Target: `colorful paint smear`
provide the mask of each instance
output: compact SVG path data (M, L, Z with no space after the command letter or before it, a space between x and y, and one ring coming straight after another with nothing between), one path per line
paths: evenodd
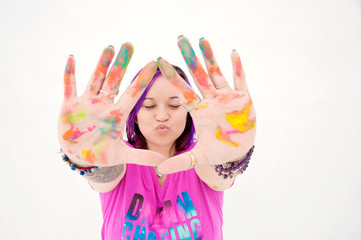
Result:
M93 127L89 127L86 131L80 131L79 128L75 128L75 129L72 127L67 131L63 134L63 139L73 144L78 143L76 140L77 139L87 132L91 132L95 127L94 125Z
M107 73L109 66L114 55L114 50L112 46L107 46L109 47L105 48L100 59L98 63L95 71L93 75L93 81L92 81L89 89L90 93L95 94L100 89L102 82L102 80Z
M98 103L103 102L103 99L102 99L98 97L94 97L92 98L91 99L91 103L94 104Z
M96 160L95 156L94 155L90 149L88 150L86 150L82 149L82 154L84 158L84 160L91 164L94 164Z
M242 65L240 58L238 55L239 54L235 51L237 50L233 50L233 52L237 54L237 57L234 58L234 64L235 74L236 76L240 76L241 75Z
M223 76L217 63L215 60L212 49L208 41L202 38L200 41L199 45L200 47L202 52L209 63L210 65L209 69L211 74L217 73L218 75L223 77Z
M75 73L74 64L75 64L74 59L72 56L69 56L64 75L64 94L66 99L70 98L72 94L73 89L72 88L71 78L74 77L74 71Z
M196 110L208 108L209 104L210 103L206 102L200 105L196 108L194 109Z
M165 60L161 58L158 58L158 64L160 68L172 85L174 86L181 91L186 101L187 110L189 106L194 106L198 103L198 99L195 93L192 89L177 73L169 63Z
M122 46L121 50L118 55L113 67L110 72L106 83L106 90L112 91L116 91L119 86L127 67L132 56L134 50L132 45L129 43L127 43Z
M86 117L88 113L86 112L82 109L78 109L73 111L65 113L61 118L62 123L65 124L73 124L85 118ZM76 112L78 113L75 113Z
M145 66L141 72L140 72L138 76L134 81L135 81L135 85L132 87L133 91L131 96L134 97L140 93L140 91L144 90L147 86L147 85L150 81L153 75L157 68L157 65L152 63L149 63L146 67ZM153 65L150 65L151 64Z
M225 143L235 147L239 147L240 145L241 144L232 140L229 134L225 133L219 125L217 125L215 133L217 139Z
M178 39L178 45L180 49L184 59L197 81L203 88L207 90L213 88L213 86L209 81L208 75L207 74L204 70L196 56L190 44L186 38L182 37Z
M230 125L231 125L237 129L239 131L243 133L254 128L255 126L255 120L249 120L249 112L252 105L252 103L250 103L245 109L241 110L236 110L229 113L226 113L226 118Z

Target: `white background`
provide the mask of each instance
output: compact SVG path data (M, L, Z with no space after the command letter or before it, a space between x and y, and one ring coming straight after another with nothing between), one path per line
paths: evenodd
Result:
M236 48L240 54L246 71L248 83L256 108L258 126L255 151L248 169L225 194L224 213L224 239L260 240L303 239L361 239L361 114L361 2L348 0L291 1L287 0L181 1L69 1L28 1L0 0L0 77L1 144L0 187L0 239L100 239L102 219L98 194L89 187L86 181L68 168L62 161L58 151L56 124L63 93L63 73L68 54L75 55L78 93L82 93L103 49L110 43L118 50L123 42L131 41L136 48L124 80L123 87L127 85L136 72L148 62L160 56L188 71L177 46L177 37L182 34L188 37L199 56L198 39L203 36L210 41L219 64L228 81L232 81L230 54Z

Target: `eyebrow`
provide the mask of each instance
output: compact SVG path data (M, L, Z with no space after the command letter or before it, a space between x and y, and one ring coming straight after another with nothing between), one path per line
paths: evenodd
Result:
M169 97L169 99L177 99L180 97L176 96L171 96L173 97ZM154 98L150 98L148 97L143 100L154 100Z

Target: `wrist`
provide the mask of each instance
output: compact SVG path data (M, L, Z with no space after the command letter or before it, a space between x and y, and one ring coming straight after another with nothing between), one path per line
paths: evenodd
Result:
M212 165L212 166L218 174L220 176L224 178L224 179L236 177L244 172L248 166L250 159L254 149L254 145L247 153L246 155L241 158L237 159L233 161L217 165Z
M62 157L63 161L67 163L73 171L76 171L80 173L80 175L84 175L86 173L90 174L91 173L99 169L97 166L89 166L79 165L71 161L67 155L63 153Z

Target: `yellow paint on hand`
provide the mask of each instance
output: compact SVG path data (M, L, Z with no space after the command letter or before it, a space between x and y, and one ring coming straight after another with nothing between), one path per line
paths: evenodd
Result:
M204 109L208 107L210 105L208 104L210 103L206 102L200 105L196 108L195 109L195 110Z
M90 151L92 150L86 150L82 149L82 154L85 159L85 161L90 162L88 163L94 164L95 160L94 154Z
M229 113L226 113L226 118L230 125L231 125L241 132L245 132L254 128L255 126L255 122L249 121L248 118L249 112L252 105L252 103L250 103L245 109L241 110L236 110Z

